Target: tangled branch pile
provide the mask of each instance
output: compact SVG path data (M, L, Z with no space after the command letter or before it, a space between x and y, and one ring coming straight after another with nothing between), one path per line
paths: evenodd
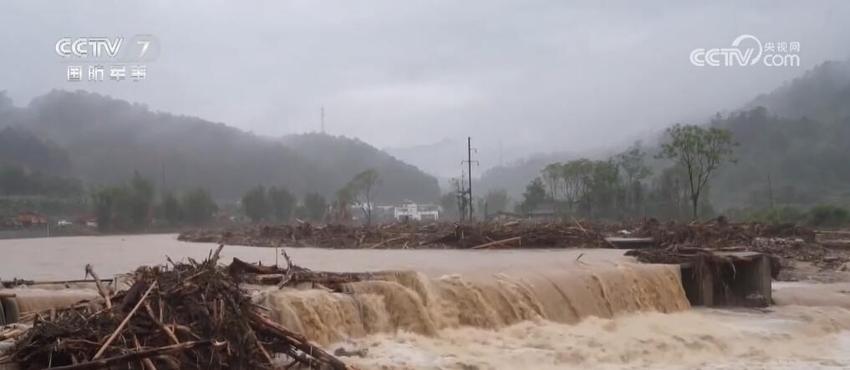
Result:
M585 228L579 222L567 223L558 222L542 223L514 222L465 224L441 223L420 224L410 223L397 223L368 227L358 227L335 224L316 226L310 224L250 226L224 231L214 230L201 230L183 233L179 236L179 240L201 242L219 242L236 245L263 246L276 246L282 241L289 246L309 246L327 248L442 248L461 249L510 247L515 248L599 247L605 243L601 233L592 228Z
M136 271L134 284L128 289L113 296L105 294L105 307L77 306L36 316L31 329L21 337L11 355L12 360L20 364L22 369L84 369L107 368L141 369L274 369L295 366L320 369L350 369L344 363L311 343L305 338L268 319L239 286L240 276L217 265L220 248L203 262L175 263L169 260L171 267L143 267Z
M306 223L295 225L244 226L225 231L215 230L200 230L181 234L179 240L255 246L282 246L337 248L441 248L464 249L517 248L583 248L606 247L652 249L642 260L655 263L680 261L675 250L683 248L714 250L733 250L762 252L792 260L811 262L826 268L833 268L850 260L850 246L843 251L817 240L815 230L793 225L774 225L755 223L729 223L723 217L707 222L680 223L676 222L661 223L653 219L633 224L610 224L573 221L551 222L527 222L517 221L468 224L439 223L421 224L396 223L370 227L339 225L324 225L316 226ZM642 238L640 247L627 242L629 238L636 239ZM606 239L606 236L620 236L620 240Z
M793 267L785 262L792 261L810 262L823 269L834 270L850 259L847 249L837 248L826 243L812 229L789 224L772 225L755 223L729 223L722 218L710 222L685 224L677 223L662 224L652 220L644 223L634 229L633 235L652 237L657 248L634 250L627 253L642 262L653 263L680 263L694 260L694 255L710 254L719 251L723 252L748 251L764 253L774 257L782 257L784 267ZM772 258L773 270L779 271L780 258Z
M661 247L678 246L697 246L717 248L751 245L755 244L757 240L768 238L775 239L799 239L805 242L815 242L815 232L810 229L790 224L773 225L756 223L729 223L722 217L713 221L702 223L661 223L653 219L648 220L637 227L634 231L635 235L654 238L656 244Z

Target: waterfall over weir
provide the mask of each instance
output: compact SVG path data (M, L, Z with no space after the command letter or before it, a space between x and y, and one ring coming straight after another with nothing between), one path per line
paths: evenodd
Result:
M523 321L543 319L563 323L573 323L590 316L609 318L619 314L640 311L672 312L690 308L682 286L678 266L623 263L614 265L582 266L574 269L548 265L539 268L513 269L508 272L457 274L430 277L421 272L405 271L395 272L380 280L345 284L343 294L319 289L285 289L281 291L267 291L260 297L261 303L272 310L272 315L276 320L318 342L325 344L372 334L405 331L428 336L436 335L439 330L464 326L489 329L496 329Z

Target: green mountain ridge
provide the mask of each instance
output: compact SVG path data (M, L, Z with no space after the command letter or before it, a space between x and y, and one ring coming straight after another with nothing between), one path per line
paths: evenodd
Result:
M321 137L308 143L295 139L275 139L256 135L223 124L192 117L152 111L147 106L84 91L55 90L33 99L26 107L16 108L0 93L0 127L12 127L18 132L28 132L67 153L68 164L57 163L48 165L65 169L68 175L78 177L89 184L112 184L125 181L136 171L170 192L202 186L208 188L217 199L238 200L244 192L257 184L285 186L297 194L316 192L330 196L357 172L375 167L386 180L377 196L380 201L395 202L405 199L427 202L437 198L439 193L436 179L409 165L397 160L362 142L346 138L315 134ZM337 151L337 147L346 148L346 157L321 155ZM408 184L420 184L410 188Z

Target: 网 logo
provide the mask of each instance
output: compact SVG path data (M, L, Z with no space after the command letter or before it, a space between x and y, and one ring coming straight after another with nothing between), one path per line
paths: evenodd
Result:
M696 67L730 67L739 66L743 67L761 65L768 67L800 67L800 43L783 41L762 43L757 37L749 34L742 34L732 41L731 47L723 48L713 48L709 49L701 48L694 49L690 54L690 62Z

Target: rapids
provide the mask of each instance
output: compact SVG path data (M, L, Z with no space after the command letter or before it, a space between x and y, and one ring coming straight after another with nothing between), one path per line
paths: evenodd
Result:
M624 263L614 266L590 266L580 265L573 269L549 267L525 271L497 272L488 277L477 274L469 276L454 274L433 278L419 272L396 272L384 281L369 281L346 284L344 294L314 289L307 290L289 289L265 292L260 298L263 305L269 307L277 320L323 344L379 333L409 332L434 337L440 330L466 327L497 329L529 320L542 320L570 324L587 317L611 318L624 313L644 311L673 312L688 309L689 305L681 286L678 267Z

